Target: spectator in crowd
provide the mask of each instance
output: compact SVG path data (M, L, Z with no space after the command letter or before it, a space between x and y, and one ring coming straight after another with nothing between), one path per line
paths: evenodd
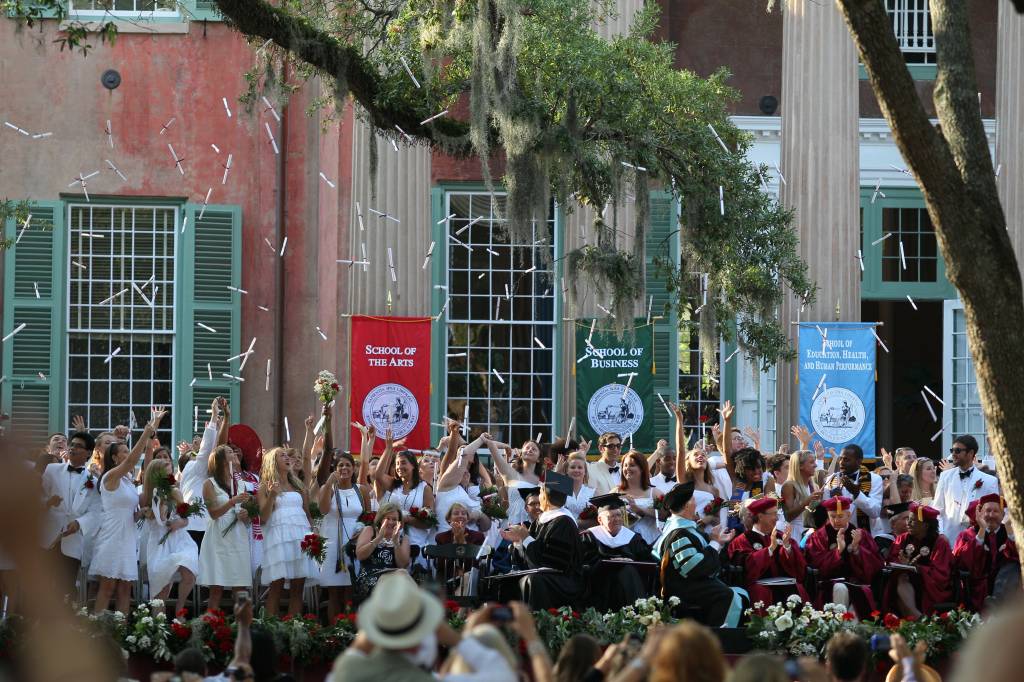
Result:
M410 537L402 533L403 516L401 508L393 502L385 502L377 512L373 524L362 529L356 541L356 557L361 563L360 572L356 582L356 597L361 600L368 597L382 575L397 568L407 569L411 563Z
M640 682L645 679L649 682L724 682L726 675L727 667L719 639L707 628L692 621L684 621L673 626L657 628L649 631L639 655L631 659L622 670L612 678L613 682Z
M803 538L805 529L814 528L813 509L820 503L823 494L814 481L816 462L814 454L808 450L797 450L789 455L789 476L781 488L781 496L784 518L792 527L791 535L799 543Z
M826 646L825 658L826 668L833 682L859 682L864 679L869 669L868 664L872 656L866 641L855 633L850 631L841 631L833 635Z
M911 500L926 505L932 505L935 495L936 484L938 477L938 472L934 461L928 458L919 458L912 462L908 474L912 480Z

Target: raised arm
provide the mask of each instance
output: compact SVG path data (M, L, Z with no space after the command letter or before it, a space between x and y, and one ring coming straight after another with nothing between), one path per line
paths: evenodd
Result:
M734 486L738 483L738 477L735 470L735 463L732 451L732 441L731 437L732 427L732 419L734 412L734 408L729 400L726 400L722 407L717 411L722 415L723 421L723 442L720 446L726 463L726 467Z
M230 424L230 407L227 400L219 398L222 414L220 422L218 426L217 439L217 446L226 445L228 441L228 436Z
M437 466L437 470L443 472L448 468L455 459L460 446L466 443L461 437L460 424L454 420L448 419L447 424L448 433L447 446Z
M393 438L391 430L389 428L385 434L385 447L374 474L374 487L378 500L383 501L384 494L391 489L394 483L394 478L388 474L394 462Z
M683 412L677 404L673 403L668 403L675 417L675 423L674 434L676 457L676 472L685 472L686 447L686 443Z
M468 468L480 446L486 442L493 443L488 438L484 438L489 434L484 433L463 449L461 457L456 457L443 472L438 480L437 487L438 492L451 490L459 485L465 472Z
M509 464L506 454L500 452L501 444L491 441L495 447L491 452L492 458L498 471L505 482L506 486L513 481L520 479L518 472Z
M359 461L356 476L356 481L361 485L370 485L369 474L369 461L372 455L372 441L369 440L368 429L367 427L358 422L351 422L351 426L360 431L361 437ZM370 442L369 451L367 448L368 442Z
M116 489L123 477L133 470L149 440L156 432L166 412L163 407L154 408L153 417L146 425L140 437L136 442L126 459L114 467L104 476L103 485L111 492ZM113 486L110 485L113 480Z

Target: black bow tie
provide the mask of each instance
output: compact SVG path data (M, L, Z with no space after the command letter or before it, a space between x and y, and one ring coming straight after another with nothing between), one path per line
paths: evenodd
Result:
M666 482L676 482L677 478L676 476L666 476L665 479Z
M969 478L973 472L973 468L965 472L963 471L959 472L960 481Z
M75 467L71 465L67 465L67 472L72 473L80 474L84 472L85 468L84 466L80 467Z
M608 467L609 474L610 473L615 473L619 472L619 466L610 466L612 467Z

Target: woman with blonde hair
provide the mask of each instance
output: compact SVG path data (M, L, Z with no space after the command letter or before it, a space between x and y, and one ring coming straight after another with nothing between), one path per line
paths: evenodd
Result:
M792 525L792 537L799 542L806 528L814 526L811 510L821 501L822 492L815 484L816 458L813 452L806 450L798 450L789 455L789 475L781 489L782 507L786 521Z
M170 459L157 458L153 460L145 470L143 494L140 499L140 508L152 510L152 518L147 521L148 530L145 553L150 593L157 599L166 600L176 577L180 580L175 613L185 608L194 585L199 568L198 549L194 541L187 532L188 522L177 514L176 506L183 501L182 493L174 482ZM164 477L168 477L172 481L167 498L156 494L156 484Z
M657 643L650 661L651 670L648 678L649 682L721 682L725 679L726 667L719 639L708 628L693 621L683 621L669 629Z
M296 616L301 612L305 582L319 574L312 559L300 552L300 544L313 525L308 513L309 502L306 488L291 470L291 456L285 447L275 447L264 455L261 471L261 483L257 496L264 533L263 579L270 584L265 610L272 616L277 616L281 592L287 582L289 591L288 615Z
M934 461L926 457L918 457L910 467L909 473L913 478L912 500L926 506L931 505L934 498L937 476L937 471Z
M556 471L567 475L573 482L573 493L567 497L565 507L579 523L581 513L586 509L595 492L594 488L588 486L589 479L587 458L584 452L578 451L570 454L556 465ZM584 526L593 524L595 520L582 521Z

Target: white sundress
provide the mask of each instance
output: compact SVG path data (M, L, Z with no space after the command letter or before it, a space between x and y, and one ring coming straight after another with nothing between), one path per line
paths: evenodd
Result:
M525 501L517 489L528 488L539 488L543 483L532 483L518 479L508 482L507 489L508 504L507 517L507 525L511 525L523 523L530 520L525 508Z
M242 587L252 585L251 562L250 527L240 520L232 526L240 506L235 507L216 519L208 515L208 527L203 539L199 554L199 574L198 583L203 586ZM215 501L212 507L220 507L228 501L229 495L214 482Z
M593 488L583 485L578 492L567 497L564 507L572 514L578 522L580 518L580 514L587 508L595 492Z
M639 534L648 545L652 545L659 538L661 534L656 517L646 515L641 519L633 524L631 528L634 532ZM646 498L635 498L636 505L644 510L653 508L655 501L653 497L653 488L648 490Z
M302 552L300 546L304 537L312 532L303 505L302 495L295 491L287 491L277 496L274 508L269 519L264 522L264 555L262 567L262 582L269 583L281 579L306 579L309 585L319 574L319 568L314 561Z
M345 552L345 548L351 539L357 536L363 525L358 520L363 511L361 496L358 487L335 490L331 498L330 507L322 522L321 533L327 539L325 560L320 569L319 583L321 586L336 587L351 586L352 578L348 568L353 561ZM339 564L339 555L343 560Z
M176 579L180 579L179 567L187 569L195 575L199 572L199 550L186 528L177 529L171 532L163 544L158 544L168 530L165 523L179 518L174 509L174 502L170 502L170 509L166 512L161 510L162 505L158 499L154 499L152 505L154 518L145 524L149 529L146 545L146 561L148 581L151 595L156 595L166 586Z
M88 571L89 575L128 581L135 581L138 577L138 535L134 514L139 502L139 495L129 476L125 476L118 482L118 486L112 491L105 489L106 480L98 482L102 507L101 523L94 546L92 558Z
M427 482L421 481L417 487L406 493L401 485L384 493L381 504L390 502L399 505L402 511L403 525L403 530L410 540L410 544L422 547L432 543L434 534L434 528L426 529L417 528L404 523L412 507L420 508L424 507L424 497L427 486Z

